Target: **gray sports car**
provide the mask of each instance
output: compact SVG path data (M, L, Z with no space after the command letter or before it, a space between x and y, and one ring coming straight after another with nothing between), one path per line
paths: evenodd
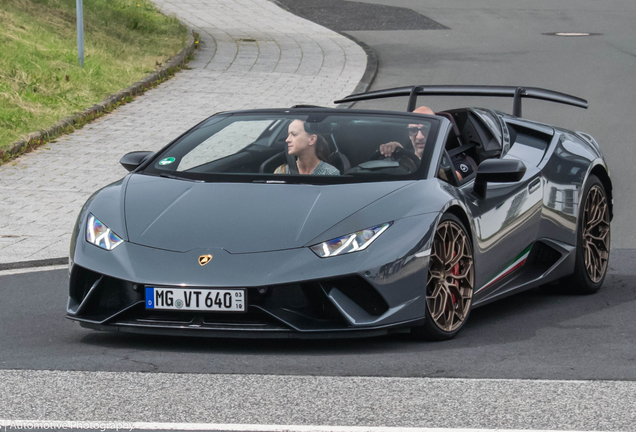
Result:
M471 309L523 290L557 281L564 287L577 293L593 293L601 287L607 271L612 213L612 187L609 170L597 143L590 135L521 119L521 100L526 97L586 107L586 100L544 89L491 86L416 86L352 95L337 103L409 95L406 112L322 108L310 106L217 113L189 130L158 152L132 152L120 161L131 173L92 195L79 214L71 241L68 317L89 328L124 332L225 337L342 337L407 332L424 339L451 339L467 322ZM490 96L514 98L513 115L482 108L464 108L429 114L416 106L417 95Z

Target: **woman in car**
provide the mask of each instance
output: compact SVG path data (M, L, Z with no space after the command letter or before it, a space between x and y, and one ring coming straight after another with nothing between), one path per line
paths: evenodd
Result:
M299 174L314 175L341 175L338 169L326 162L328 159L328 145L324 138L320 135L309 131L309 126L305 121L299 120L294 120L289 126L286 142L288 147L288 154L295 156ZM275 171L274 174L291 174L288 164L280 165Z

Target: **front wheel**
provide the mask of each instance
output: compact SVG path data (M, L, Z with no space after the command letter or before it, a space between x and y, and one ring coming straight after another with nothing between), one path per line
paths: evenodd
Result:
M564 279L560 282L568 291L579 294L591 294L597 292L600 288L606 275L608 265L610 246L610 226L609 205L605 188L596 175L590 175L583 190L582 208L579 215L577 234L576 259L574 273L569 277Z
M412 334L419 338L427 340L447 340L453 338L460 330L467 320L470 313L473 293L474 274L473 253L472 243L462 222L452 214L445 214L441 219L435 233L429 263L428 279L426 285L426 302L425 321L424 325L412 329Z

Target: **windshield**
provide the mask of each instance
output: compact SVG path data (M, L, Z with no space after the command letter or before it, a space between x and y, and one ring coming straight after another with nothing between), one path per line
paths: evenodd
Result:
M308 183L336 183L343 182L397 180L419 178L424 170L419 169L423 164L437 132L438 120L427 116L354 113L332 113L325 110L313 112L303 111L297 114L288 112L256 114L252 113L221 114L210 118L154 157L143 173L208 181L250 181ZM382 145L388 145L390 157L386 157L388 151L379 152Z

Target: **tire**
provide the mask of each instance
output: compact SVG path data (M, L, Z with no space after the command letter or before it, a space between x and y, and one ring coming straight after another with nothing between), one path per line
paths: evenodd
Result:
M593 294L601 288L607 272L610 248L610 226L609 205L605 188L596 175L590 175L583 190L583 197L577 223L577 237L575 265L573 274L561 280L560 285L568 292L578 294Z
M458 333L465 324L470 314L474 285L473 247L470 237L462 223L456 216L447 213L443 215L436 229L430 256L428 276L426 286L426 301L425 320L424 324L411 330L412 335L419 339L439 341L451 339Z

